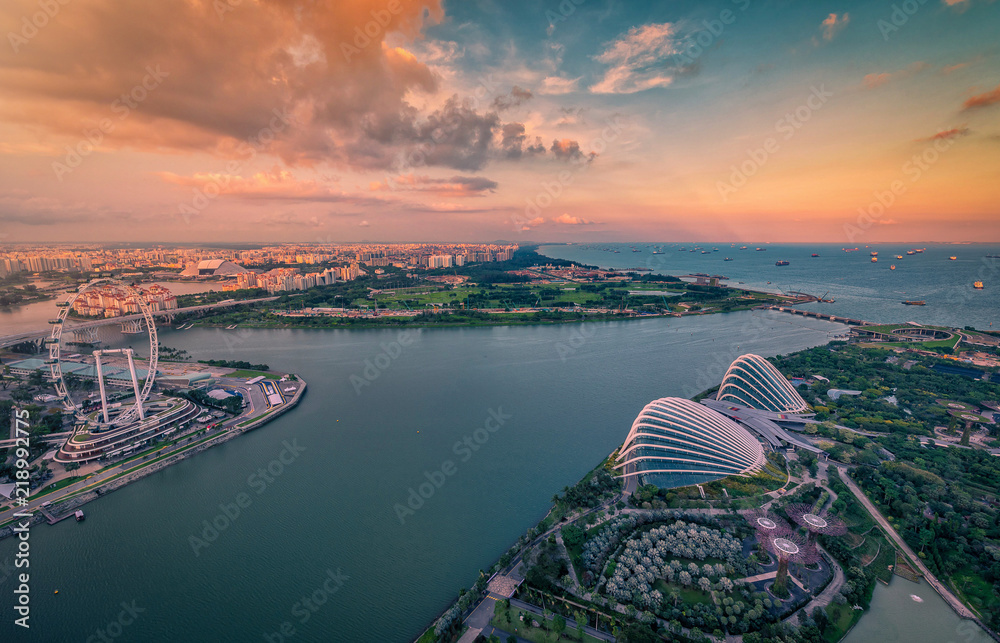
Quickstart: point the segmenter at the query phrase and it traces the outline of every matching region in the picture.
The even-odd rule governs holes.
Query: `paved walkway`
[[[843,586],[846,580],[845,575],[841,567],[832,557],[827,554],[828,561],[823,561],[829,563],[832,569],[834,574],[833,578],[819,595],[815,596],[810,602],[801,608],[785,622],[789,622],[794,618],[796,623],[801,623],[802,619],[811,615],[814,610],[818,608],[825,608],[832,602]],[[826,553],[817,542],[817,548]]]

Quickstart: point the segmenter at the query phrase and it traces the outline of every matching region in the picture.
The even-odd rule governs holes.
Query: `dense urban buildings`
[[[112,284],[103,284],[89,289],[80,294],[73,305],[73,311],[80,316],[91,317],[117,317],[141,312],[139,304],[132,296],[123,289]],[[168,289],[153,283],[148,288],[136,287],[136,290],[153,311],[171,310],[177,308],[177,298]]]
[[[519,246],[515,244],[423,243],[362,243],[342,244],[322,243],[318,244],[288,244],[252,246],[243,249],[174,247],[160,245],[142,248],[114,248],[96,244],[55,244],[37,245],[21,244],[0,246],[0,278],[21,272],[39,273],[52,271],[79,272],[125,270],[163,270],[189,277],[233,276],[247,269],[295,265],[356,264],[377,267],[393,266],[408,269],[444,268],[478,262],[508,261]]]

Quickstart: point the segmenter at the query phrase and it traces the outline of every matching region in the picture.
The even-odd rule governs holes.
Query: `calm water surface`
[[[895,576],[888,587],[878,584],[873,597],[870,613],[866,614],[844,640],[844,643],[860,643],[883,642],[989,643],[993,641],[983,630],[970,621],[959,618],[947,604],[926,582],[914,583]],[[919,597],[922,601],[914,601],[913,596]]]
[[[728,284],[776,292],[799,291],[834,299],[834,303],[813,303],[798,307],[836,315],[884,323],[912,321],[956,327],[971,325],[981,329],[1000,328],[1000,244],[976,244],[919,245],[925,253],[907,255],[906,251],[915,247],[907,244],[865,244],[854,242],[850,244],[721,244],[697,243],[710,254],[690,253],[695,244],[665,243],[548,245],[538,251],[547,256],[574,260],[585,264],[616,268],[647,268],[662,274],[680,275],[699,272],[729,277]],[[902,300],[925,300],[926,306],[905,306]],[[973,289],[974,281],[984,281],[984,290]],[[878,252],[878,263],[870,262],[870,252]],[[789,261],[788,266],[774,266],[777,260]],[[857,252],[844,252],[843,247],[858,248]],[[767,248],[758,253],[756,247]]]
[[[731,359],[748,350],[771,356],[821,344],[844,326],[777,313],[742,313],[694,318],[552,326],[469,328],[414,331],[407,346],[397,348],[398,331],[231,331],[208,329],[163,332],[162,343],[191,351],[198,358],[246,359],[301,374],[310,384],[302,405],[270,424],[149,477],[86,506],[87,521],[35,526],[31,536],[32,627],[29,636],[18,630],[16,641],[81,641],[118,617],[123,601],[145,609],[117,641],[259,641],[289,620],[297,630],[291,641],[409,641],[547,510],[552,494],[576,481],[620,443],[641,406],[659,396],[693,394],[692,382],[716,383]],[[393,507],[450,459],[458,470],[402,525]],[[196,557],[190,540],[243,492],[252,503]],[[328,569],[350,577],[303,625],[296,603],[322,586]],[[492,412],[510,416],[479,450],[464,458],[453,446],[482,426]],[[15,540],[0,541],[0,574],[15,552]],[[0,641],[14,640],[9,617],[0,618]],[[5,613],[14,583],[8,578],[0,583]],[[278,466],[287,442],[304,450]],[[271,465],[271,483],[249,477]],[[357,393],[351,375],[369,383]]]

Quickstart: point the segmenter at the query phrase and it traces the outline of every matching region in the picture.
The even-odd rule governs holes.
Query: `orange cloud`
[[[373,191],[385,191],[394,190],[425,192],[450,197],[469,197],[484,196],[488,192],[493,192],[498,186],[497,182],[481,177],[454,176],[448,179],[442,179],[410,174],[395,177],[382,182],[372,182],[368,188]]]
[[[966,127],[961,127],[942,131],[935,134],[929,137],[918,139],[916,139],[916,142],[926,142],[938,140],[946,140],[963,137],[969,134],[970,130]]]
[[[94,0],[82,11],[63,11],[26,45],[0,48],[0,84],[4,89],[0,120],[76,139],[106,119],[117,125],[101,142],[102,148],[148,151],[201,151],[225,157],[242,157],[265,150],[292,164],[332,163],[358,168],[387,168],[405,151],[425,141],[420,123],[426,120],[410,103],[412,93],[437,91],[440,79],[409,50],[384,44],[390,32],[411,39],[419,36],[425,25],[443,20],[442,0],[370,0],[294,3],[278,0],[237,3],[214,0],[189,0],[149,4],[141,0]],[[0,23],[18,24],[21,17],[38,11],[36,0],[10,0],[0,5]],[[294,118],[294,126],[268,130],[276,110]],[[155,89],[143,88],[147,70],[160,68],[165,75]],[[441,155],[429,164],[457,162],[455,156]],[[127,104],[127,117],[119,120]]]
[[[995,104],[1000,103],[1000,84],[997,87],[990,91],[977,95],[971,97],[964,102],[963,107],[964,110],[969,110],[987,107]]]
[[[591,221],[565,213],[552,220],[556,223],[566,225],[590,225],[595,222]]]
[[[835,13],[831,13],[821,22],[821,29],[824,40],[831,41],[835,35],[845,28],[849,22],[849,14],[845,12],[841,17]]]
[[[886,84],[892,80],[898,80],[906,78],[928,69],[931,67],[928,63],[921,61],[917,61],[905,68],[894,72],[884,72],[867,74],[863,79],[862,86],[867,89],[873,89]]]
[[[884,73],[870,74],[866,75],[863,80],[863,84],[867,89],[872,89],[888,83],[891,78],[891,74],[882,72]]]

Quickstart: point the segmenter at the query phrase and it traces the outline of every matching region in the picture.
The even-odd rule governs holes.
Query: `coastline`
[[[448,614],[458,609],[458,616],[463,624],[475,613],[486,600],[493,599],[487,585],[497,574],[513,570],[526,549],[535,546],[546,534],[555,534],[568,525],[573,525],[593,511],[606,507],[611,503],[605,503],[596,508],[574,515],[567,515],[553,525],[548,521],[559,506],[552,504],[541,519],[527,531],[480,576],[468,592],[449,604],[437,614],[413,641],[413,643],[432,643],[438,640],[434,631]],[[896,529],[892,527],[882,514],[848,475],[849,468],[837,463],[830,463],[844,473],[844,483],[901,552],[919,570],[924,581],[963,622],[973,622],[992,639],[1000,643],[1000,633],[993,630],[959,598],[949,584],[940,580],[923,564]],[[781,622],[795,625],[799,619],[799,612],[805,613],[804,608],[791,614]],[[692,399],[696,401],[717,390],[717,385],[695,395]],[[859,622],[859,618],[836,640],[843,641]],[[725,640],[735,643],[743,642],[743,635],[727,635]],[[619,498],[624,499],[630,492],[624,488]],[[868,607],[862,612],[861,618],[872,610]],[[474,596],[471,601],[462,600],[470,596]],[[774,309],[778,307],[767,306],[761,308]],[[863,325],[873,323],[859,320]],[[687,512],[687,508],[674,511]],[[469,632],[464,626],[460,631]],[[585,480],[593,471],[580,480]],[[458,640],[466,639],[463,634]]]
[[[302,384],[294,396],[272,412],[255,419],[245,426],[235,424],[229,431],[189,446],[183,450],[146,464],[89,489],[76,492],[69,498],[57,501],[59,513],[55,519],[60,520],[86,504],[120,488],[215,446],[221,444],[266,424],[297,406],[308,387],[307,382],[296,374],[296,377]],[[30,520],[31,525],[47,522],[46,516],[39,510]],[[0,529],[0,540],[13,535],[13,527],[10,523]]]

